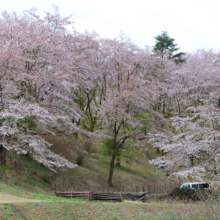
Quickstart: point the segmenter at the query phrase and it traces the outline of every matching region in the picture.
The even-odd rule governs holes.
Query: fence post
[[[92,199],[92,195],[93,191],[90,191],[88,194],[88,200],[91,201]]]
[[[121,199],[122,201],[124,198],[124,194],[122,193],[120,193]]]

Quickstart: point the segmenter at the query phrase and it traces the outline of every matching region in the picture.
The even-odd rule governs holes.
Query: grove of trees
[[[146,143],[150,143],[164,154],[151,162],[161,169],[180,176],[191,176],[198,179],[207,176],[215,182],[219,182],[219,168],[220,158],[219,149],[220,129],[219,125],[220,109],[220,93],[219,89],[220,77],[219,53],[201,50],[192,54],[180,53],[172,56],[173,52],[178,50],[171,39],[172,48],[159,49],[157,45],[153,50],[149,47],[142,49],[133,44],[129,38],[121,36],[117,39],[103,39],[96,33],[79,33],[74,28],[70,31],[71,17],[62,18],[56,5],[52,13],[46,12],[42,19],[35,8],[25,12],[21,17],[14,13],[3,12],[0,21],[1,32],[0,38],[0,148],[1,164],[5,164],[7,151],[12,150],[21,154],[30,154],[33,158],[54,171],[60,167],[74,168],[76,164],[50,151],[50,143],[44,140],[44,135],[54,135],[62,139],[68,138],[76,142],[79,134],[86,138],[93,138],[103,145],[106,153],[110,156],[109,185],[113,185],[113,174],[116,158],[120,158],[125,150],[132,152],[134,148],[142,151],[147,150]]]

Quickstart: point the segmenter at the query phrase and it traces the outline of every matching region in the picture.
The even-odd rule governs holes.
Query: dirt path
[[[0,193],[0,203],[13,203],[20,202],[18,203],[23,202],[42,202],[42,200],[33,199],[29,199],[16,196],[14,196],[4,193]]]

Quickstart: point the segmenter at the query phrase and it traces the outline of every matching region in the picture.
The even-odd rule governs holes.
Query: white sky
[[[154,37],[162,33],[162,31],[167,31],[169,36],[175,39],[182,52],[192,52],[203,48],[207,50],[213,48],[216,52],[220,51],[220,0],[186,0],[182,1],[174,0],[88,0],[0,0],[1,12],[5,10],[9,12],[16,11],[21,14],[23,10],[27,10],[35,6],[40,14],[46,11],[50,11],[51,7],[53,3],[59,7],[62,16],[73,15],[72,19],[75,23],[74,28],[81,33],[86,30],[91,31],[95,30],[101,37],[112,39],[118,37],[121,32],[126,35],[130,36],[133,42],[143,48],[146,45],[152,46],[156,43]]]

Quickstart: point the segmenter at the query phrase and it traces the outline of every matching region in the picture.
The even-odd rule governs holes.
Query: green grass
[[[212,213],[212,207],[204,204],[195,204],[155,203],[144,203],[146,204],[138,203],[118,203],[98,202],[94,202],[75,199],[52,198],[52,201],[44,201],[40,203],[17,203],[16,206],[30,219],[89,219],[101,220],[104,219],[136,220],[147,219],[165,219],[163,220],[174,219],[219,219],[220,210],[217,210],[216,213]],[[8,211],[4,211],[4,216],[9,218],[9,215],[13,216],[13,210]],[[4,204],[0,204],[0,210],[5,209]]]
[[[22,219],[24,218],[20,218],[20,217],[17,213],[12,207],[7,204],[0,204],[0,215],[1,219],[5,220],[16,219]]]

